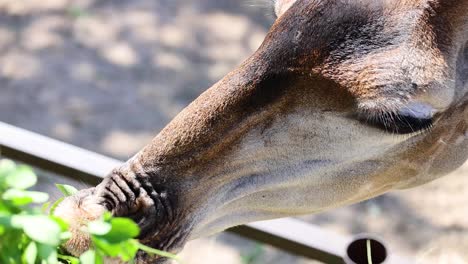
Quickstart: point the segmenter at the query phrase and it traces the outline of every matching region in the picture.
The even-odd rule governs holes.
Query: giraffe
[[[79,227],[88,221],[98,218],[106,211],[135,219],[142,231],[140,238],[146,245],[172,252],[179,252],[187,241],[219,232],[233,226],[260,220],[315,213],[365,200],[392,190],[418,186],[443,176],[461,165],[468,158],[468,0],[276,0],[271,2],[277,18],[259,49],[241,65],[203,93],[170,122],[149,144],[121,166],[115,169],[96,187],[83,190],[62,202],[54,212],[71,222],[73,236],[65,246],[70,253],[78,255],[89,247],[89,239],[79,232]],[[137,263],[164,263],[166,259],[149,256],[142,252],[137,257]]]

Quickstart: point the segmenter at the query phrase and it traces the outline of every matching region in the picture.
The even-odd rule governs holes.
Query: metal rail
[[[121,164],[121,161],[114,159],[65,143],[19,128],[0,122],[0,155],[26,163],[36,167],[68,177],[74,178],[78,177],[87,183],[96,184],[110,171]],[[331,264],[340,264],[344,262],[343,258],[346,254],[346,248],[354,238],[339,235],[302,221],[290,218],[258,222],[232,228],[226,231],[251,239],[274,246],[287,252]],[[389,259],[384,263],[393,264],[413,263],[394,255],[389,255]]]

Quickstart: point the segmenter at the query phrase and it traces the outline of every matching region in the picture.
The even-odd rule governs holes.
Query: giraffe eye
[[[433,107],[424,103],[413,102],[408,104],[395,112],[383,112],[375,113],[370,116],[364,116],[359,118],[369,125],[376,127],[391,133],[400,134],[408,134],[424,130],[430,128],[433,123],[433,118],[435,114],[435,111]]]
[[[383,130],[390,133],[401,134],[407,134],[425,130],[430,128],[433,123],[433,118],[420,118],[409,115],[402,114],[398,113],[383,113],[377,117],[364,120],[367,124],[372,126]]]

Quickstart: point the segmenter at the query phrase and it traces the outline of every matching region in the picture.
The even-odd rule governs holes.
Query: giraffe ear
[[[274,9],[277,16],[278,17],[279,17],[287,11],[297,0],[275,0],[274,3],[275,4]]]

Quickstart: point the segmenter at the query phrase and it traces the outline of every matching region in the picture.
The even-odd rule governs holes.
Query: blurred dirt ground
[[[260,2],[223,0],[5,0],[0,0],[0,120],[104,154],[123,159],[128,158],[144,145],[173,117],[196,96],[249,56],[260,44],[272,21],[269,8]],[[449,176],[419,188],[391,193],[369,201],[321,214],[303,217],[308,221],[343,234],[371,232],[383,237],[393,251],[413,257],[420,263],[460,264],[468,262],[468,165]],[[232,235],[224,234],[191,242],[182,253],[186,264],[291,263],[313,263]],[[46,174],[41,183],[46,186],[57,180]]]

